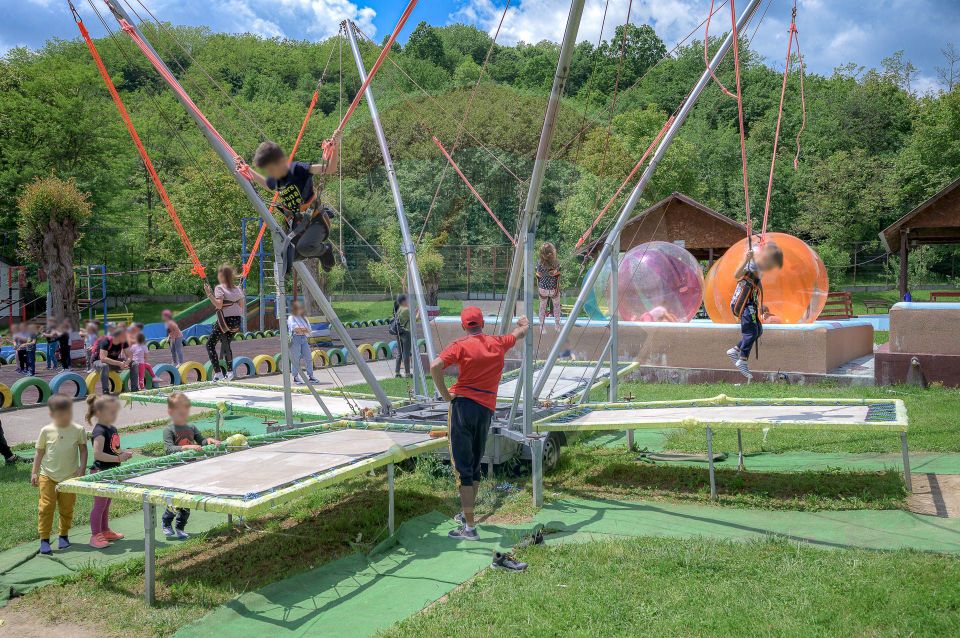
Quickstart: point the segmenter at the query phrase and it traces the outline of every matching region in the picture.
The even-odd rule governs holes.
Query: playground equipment
[[[86,290],[86,297],[78,299],[80,315],[86,312],[90,321],[94,321],[94,310],[96,306],[102,305],[102,318],[103,326],[108,326],[107,279],[106,265],[89,265],[80,269],[81,273],[77,276],[79,285]],[[95,288],[93,282],[95,278],[99,278],[99,298],[94,298],[93,292]]]
[[[655,241],[636,246],[627,252],[620,261],[618,282],[619,306],[619,318],[628,321],[657,321],[686,322],[693,318],[700,307],[703,293],[703,276],[699,263],[690,253],[676,244],[660,241]]]
[[[770,232],[762,240],[758,237],[753,239],[753,246],[759,248],[763,242],[773,241],[783,252],[784,260],[783,267],[764,274],[762,282],[763,288],[763,303],[783,324],[811,323],[817,319],[826,304],[829,288],[826,267],[816,252],[801,240],[788,234]],[[712,267],[705,280],[704,305],[711,319],[718,323],[735,323],[739,321],[730,308],[730,303],[737,280],[734,275],[748,246],[748,238],[744,238],[728,250]]]
[[[26,286],[26,272],[24,266],[9,266],[4,269],[0,268],[0,289],[6,289],[6,296],[0,304],[0,317],[7,317],[7,327],[11,328],[16,322],[25,320],[27,309],[23,297]]]

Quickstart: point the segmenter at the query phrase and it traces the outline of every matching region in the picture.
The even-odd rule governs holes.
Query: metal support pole
[[[529,437],[533,432],[532,424],[537,403],[538,392],[535,390],[533,381],[535,356],[533,330],[529,330],[523,342],[524,364],[522,374],[524,406],[523,413],[523,433]],[[524,314],[530,319],[533,315],[533,296],[536,289],[535,281],[534,254],[535,232],[529,229],[524,238],[524,246],[522,251],[524,255]]]
[[[395,481],[395,468],[394,463],[389,463],[387,467],[388,497],[388,525],[389,535],[393,536],[395,532],[395,491],[394,487]]]
[[[232,527],[233,525],[233,516],[232,514],[228,514],[227,517],[227,522],[228,526]]]
[[[320,406],[329,420],[334,420],[334,416],[320,395],[309,381],[304,372],[298,368],[295,373],[300,379],[302,383],[306,386],[314,398]]]
[[[543,473],[543,458],[544,440],[541,434],[532,435],[529,439],[531,450],[533,493],[533,505],[538,508],[542,507],[544,502]]]
[[[155,514],[156,516],[155,506],[149,502],[145,495],[143,501],[144,533],[145,561],[145,570],[144,568],[145,580],[144,597],[147,605],[152,606],[155,602],[155,576],[156,544],[155,529],[156,525]]]
[[[620,212],[605,241],[596,259],[596,264],[601,264],[608,259],[614,248],[614,241],[619,238],[630,216],[640,199],[653,174],[702,92],[711,81],[710,70],[706,70],[676,114],[673,122],[666,132],[643,173]],[[556,361],[575,324],[575,320],[568,320],[563,326],[554,344],[538,377],[536,386],[538,391],[543,388]],[[601,268],[594,268],[589,271],[569,316],[574,317],[579,315],[598,278]],[[709,64],[714,72],[733,43],[732,29],[724,39],[719,49]],[[738,19],[738,30],[742,30],[750,19],[760,4],[762,0],[751,0]]]
[[[591,390],[595,383],[601,368],[608,357],[609,350],[611,346],[611,340],[608,339],[600,356],[594,367],[587,385],[584,389],[578,402],[579,405],[589,402]],[[611,401],[615,401],[615,399],[611,399]]]
[[[426,397],[428,393],[425,374],[420,356],[418,344],[418,329],[416,317],[411,314],[410,329],[411,353],[414,383],[414,394],[419,397]],[[408,270],[408,291],[412,289],[413,278]],[[410,313],[416,313],[416,308],[411,308]]]
[[[275,305],[278,321],[280,348],[281,352],[280,361],[283,391],[284,413],[284,419],[285,425],[288,429],[293,427],[292,391],[288,328],[287,321],[285,281],[283,274],[283,265],[279,256],[285,251],[282,250],[283,240],[279,232],[271,232],[274,249],[274,267],[276,300]]]
[[[713,449],[713,437],[712,428],[706,428],[707,451],[709,472],[710,492],[710,500],[716,500],[717,496],[717,492],[715,478],[714,458]]]
[[[253,184],[239,173],[236,168],[236,159],[233,151],[219,140],[211,127],[198,112],[198,107],[190,100],[182,86],[174,80],[171,85],[176,87],[175,96],[194,120],[212,147],[224,163],[262,220],[274,234],[274,261],[281,259],[280,244],[277,243],[277,236],[284,236],[284,231],[257,192]],[[307,266],[302,262],[295,262],[294,266],[309,294],[314,298],[321,310],[329,319],[333,328],[355,362],[358,368],[385,411],[389,412],[393,407],[372,371],[358,351],[345,327],[338,317]],[[114,16],[127,22],[136,34],[144,41],[158,61],[156,65],[172,78],[173,74],[136,26],[121,4],[115,0],[104,0]],[[275,273],[282,289],[282,273],[275,266]],[[285,311],[277,316],[281,321],[285,321],[286,315]],[[285,299],[279,299],[285,295],[278,295],[278,309]]]
[[[519,225],[519,233],[536,232],[539,200],[547,166],[549,162],[550,148],[553,140],[560,103],[576,44],[576,39],[584,7],[585,0],[572,0],[561,45],[559,57],[547,106],[529,185],[527,197]],[[515,311],[515,305],[520,293],[523,266],[522,251],[516,250],[514,255],[508,280],[507,289],[500,315],[499,334],[506,334],[510,329]]]
[[[405,258],[411,285],[410,292],[414,295],[416,308],[419,312],[422,323],[428,358],[432,361],[436,356],[430,329],[424,289],[416,258],[416,251],[407,220],[396,174],[386,137],[382,127],[371,86],[367,86],[365,95],[372,122],[384,161],[384,165],[394,201],[401,235],[401,249]],[[357,42],[355,25],[348,19],[345,24],[351,50],[357,66],[361,83],[367,82],[367,74]]]
[[[617,402],[618,378],[618,331],[619,317],[618,313],[619,303],[618,281],[619,277],[618,269],[619,263],[620,242],[618,238],[615,242],[615,249],[610,258],[611,273],[610,286],[610,336],[609,340],[610,370],[609,402]],[[628,431],[628,438],[632,438],[632,431]]]
[[[742,439],[742,431],[737,428],[738,459],[738,463],[737,470],[742,472],[745,468],[744,463],[744,455]]]
[[[907,432],[901,432],[900,434],[903,462],[904,479],[907,491],[911,493],[913,492],[912,485],[912,478],[910,466],[908,443],[907,442]]]

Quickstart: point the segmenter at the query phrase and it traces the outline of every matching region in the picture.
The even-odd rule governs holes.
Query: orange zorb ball
[[[780,233],[767,233],[763,242],[774,242],[783,252],[783,267],[762,274],[763,297],[762,304],[767,307],[769,314],[764,322],[793,324],[810,323],[816,320],[825,305],[829,288],[826,267],[814,250],[801,240],[791,235]],[[745,238],[733,246],[715,263],[706,276],[704,286],[704,304],[709,317],[716,323],[740,323],[729,306],[738,280],[733,276],[747,248],[747,239]],[[759,251],[761,244],[759,236],[754,236],[753,244],[755,252]]]

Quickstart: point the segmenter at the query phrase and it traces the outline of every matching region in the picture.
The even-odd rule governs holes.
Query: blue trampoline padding
[[[66,383],[72,382],[76,384],[76,390],[73,396],[75,398],[85,398],[88,392],[85,378],[76,372],[68,371],[64,371],[54,376],[49,383],[50,389],[52,394],[58,393],[62,385]]]

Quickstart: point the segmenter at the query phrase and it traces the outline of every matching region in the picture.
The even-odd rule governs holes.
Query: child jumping
[[[560,329],[560,289],[559,282],[561,271],[555,246],[549,242],[545,242],[540,249],[536,271],[539,301],[539,314],[540,330],[544,329],[548,303],[552,304],[555,327]]]
[[[87,397],[88,410],[86,416],[87,423],[91,425],[96,421],[92,434],[92,443],[94,460],[91,468],[92,472],[107,470],[117,467],[123,462],[129,460],[133,454],[128,450],[121,450],[119,433],[114,424],[118,415],[120,403],[113,395],[91,395]],[[91,535],[90,546],[97,549],[105,548],[113,542],[122,539],[123,535],[112,531],[109,526],[109,512],[111,501],[110,497],[94,497],[90,518]]]
[[[188,423],[191,406],[190,400],[183,392],[174,392],[167,398],[168,413],[171,419],[163,434],[165,453],[170,454],[187,450],[199,450],[204,445],[216,445],[220,442],[213,438],[204,438],[196,427]],[[166,537],[176,537],[182,540],[188,538],[185,527],[190,515],[190,510],[186,508],[168,508],[164,512],[161,519],[162,531]]]
[[[335,264],[333,248],[328,239],[333,210],[328,207],[319,205],[319,199],[314,187],[313,176],[331,174],[336,168],[340,140],[336,137],[331,145],[325,146],[322,161],[313,164],[299,161],[289,161],[288,156],[279,145],[271,141],[264,141],[257,148],[253,157],[253,166],[264,174],[250,170],[254,182],[264,188],[277,193],[280,206],[284,211],[291,232],[287,243],[285,259],[287,272],[297,258],[318,258],[324,270],[329,272]]]
[[[737,345],[729,349],[726,353],[738,370],[750,381],[753,378],[748,366],[748,358],[753,347],[763,332],[761,317],[759,313],[762,296],[762,285],[761,280],[764,273],[783,267],[783,252],[774,242],[768,241],[759,248],[755,255],[753,249],[748,249],[734,275],[738,280],[731,302],[731,310],[740,320],[742,338]]]
[[[50,542],[54,513],[59,509],[58,532],[58,549],[63,550],[71,545],[68,535],[72,525],[76,494],[59,492],[57,488],[59,483],[70,478],[83,476],[88,456],[86,433],[82,426],[73,422],[72,411],[72,400],[61,394],[54,394],[48,401],[48,407],[52,422],[41,429],[37,442],[30,484],[39,488],[38,519],[38,529],[40,540],[40,554],[49,555],[53,552]]]
[[[185,363],[183,347],[183,334],[177,322],[174,320],[172,311],[168,309],[162,312],[162,316],[168,337],[169,346],[173,365],[178,366]]]

